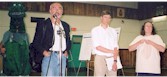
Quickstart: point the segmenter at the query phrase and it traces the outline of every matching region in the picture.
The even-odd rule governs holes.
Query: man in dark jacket
[[[49,10],[51,17],[45,20],[46,21],[41,21],[37,23],[36,31],[35,34],[33,42],[33,45],[38,52],[41,59],[42,58],[42,76],[54,76],[65,75],[66,62],[68,54],[68,52],[70,48],[70,29],[69,25],[65,22],[60,20],[61,17],[63,13],[63,8],[61,4],[59,3],[52,3],[50,6],[50,10]],[[60,68],[60,66],[61,64],[62,68]],[[62,52],[62,56],[61,54]]]

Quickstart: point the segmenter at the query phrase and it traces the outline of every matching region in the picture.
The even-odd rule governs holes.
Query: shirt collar
[[[99,26],[103,29],[105,28],[100,24]],[[109,29],[109,24],[106,29],[105,30]]]
[[[61,21],[59,25],[64,31],[64,29]],[[53,28],[56,26],[58,26],[52,23]]]

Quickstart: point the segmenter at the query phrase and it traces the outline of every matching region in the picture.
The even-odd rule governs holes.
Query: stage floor
[[[135,73],[135,69],[133,68],[125,68],[123,69],[125,76],[135,76],[136,74]],[[69,68],[67,72],[67,76],[77,76],[77,71],[78,69],[77,68],[75,69],[76,71],[75,73],[74,68]],[[81,68],[79,74],[78,72],[78,76],[87,76],[87,69],[85,68]],[[167,67],[166,69],[162,69],[161,72],[161,76],[167,76]],[[40,73],[33,72],[29,75],[32,76],[40,76]],[[121,70],[118,70],[118,76],[123,76],[123,74]],[[89,76],[93,76],[93,70],[89,70]]]

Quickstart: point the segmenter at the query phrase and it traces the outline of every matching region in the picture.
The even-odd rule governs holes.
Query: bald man
[[[59,75],[65,76],[66,60],[67,60],[68,52],[71,46],[70,41],[70,28],[68,24],[66,22],[62,21],[61,22],[61,18],[63,13],[63,6],[59,3],[52,3],[50,6],[49,12],[51,17],[43,21],[38,22],[37,25],[35,34],[33,42],[33,45],[36,49],[39,54],[40,58],[42,58],[42,71],[41,75],[44,76],[61,76]],[[62,53],[61,57],[62,63],[60,63],[60,56],[59,55],[61,51]],[[60,64],[62,65],[62,71],[60,71]],[[61,32],[61,34],[58,33]]]

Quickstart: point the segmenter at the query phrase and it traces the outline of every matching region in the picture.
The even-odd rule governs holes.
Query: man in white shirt
[[[94,72],[94,76],[116,76],[117,74],[117,57],[119,52],[118,51],[118,43],[117,34],[116,30],[110,27],[109,28],[109,24],[111,20],[111,13],[112,12],[104,10],[106,11],[102,11],[101,15],[100,19],[101,17],[101,24],[98,26],[92,29],[91,33],[93,45],[93,49],[96,55],[95,54],[94,69],[95,69]],[[107,58],[111,58],[112,57],[114,61],[114,62],[112,66],[112,70],[109,71],[107,68],[105,59]]]

